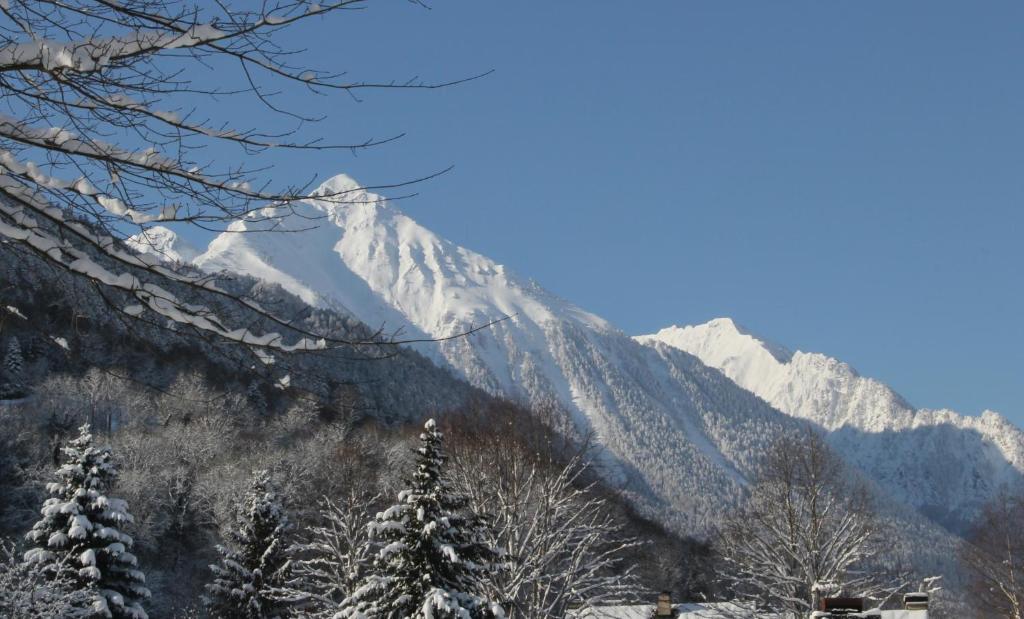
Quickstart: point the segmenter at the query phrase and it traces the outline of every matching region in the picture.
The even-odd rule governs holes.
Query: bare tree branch
[[[239,165],[218,166],[198,159],[204,148],[217,143],[237,145],[245,155],[273,149],[321,150],[370,148],[398,140],[402,134],[338,144],[298,137],[298,132],[310,118],[294,114],[271,101],[275,82],[317,93],[375,88],[439,88],[477,77],[434,83],[417,80],[382,82],[345,81],[343,73],[332,73],[304,66],[297,51],[280,47],[278,33],[307,21],[365,7],[365,0],[340,0],[319,4],[303,0],[248,2],[176,0],[8,0],[0,11],[0,236],[22,244],[52,264],[131,298],[134,302],[112,308],[134,319],[146,313],[248,347],[287,352],[399,342],[378,332],[372,340],[352,342],[305,331],[298,325],[217,286],[214,276],[189,274],[126,249],[121,241],[156,222],[178,223],[216,231],[245,216],[256,219],[269,203],[281,209],[308,198],[308,186],[271,187],[271,182],[257,178],[267,170]],[[253,96],[276,115],[285,114],[295,119],[295,126],[276,132],[237,128],[211,119],[215,98]],[[231,324],[233,316],[217,314],[184,298],[178,289],[197,297],[232,301],[241,309],[284,331],[258,332]],[[340,205],[361,200],[369,186],[316,197]],[[202,86],[196,76],[201,71],[216,72],[218,87]],[[436,175],[376,188],[401,188]]]
[[[868,490],[850,479],[842,463],[815,431],[808,429],[779,440],[766,459],[763,474],[753,487],[745,505],[727,518],[718,535],[717,545],[722,561],[722,577],[741,604],[739,608],[793,618],[804,617],[817,609],[821,597],[840,594],[873,599],[879,605],[905,585],[904,575],[878,573],[873,562],[885,548],[885,530],[875,513]]]

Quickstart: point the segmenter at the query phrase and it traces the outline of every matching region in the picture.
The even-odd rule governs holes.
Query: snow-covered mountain
[[[183,239],[175,232],[163,226],[153,226],[127,239],[126,244],[139,253],[155,255],[170,262],[190,263],[199,255],[200,251]]]
[[[988,410],[979,416],[965,416],[949,410],[917,410],[888,386],[874,379],[861,376],[847,364],[819,353],[792,352],[750,333],[725,317],[701,325],[666,328],[652,335],[640,336],[637,340],[659,349],[668,347],[689,352],[783,412],[810,421],[829,431],[830,443],[893,495],[903,497],[932,518],[956,530],[962,530],[980,505],[1002,486],[1020,484],[1024,470],[1024,433],[1001,416]]]
[[[793,353],[743,332],[728,320],[634,339],[603,320],[479,254],[439,237],[345,175],[325,182],[307,201],[284,207],[270,207],[234,223],[191,262],[204,270],[240,272],[276,283],[310,304],[340,310],[406,339],[442,339],[416,347],[476,387],[555,412],[602,447],[609,477],[623,485],[644,511],[685,531],[702,532],[741,494],[763,451],[778,433],[809,421],[828,431],[833,445],[891,496],[957,531],[998,485],[1020,481],[1023,439],[1019,430],[993,413],[974,419],[946,411],[916,411],[883,384],[859,377],[846,365],[823,356]],[[484,327],[468,336],[443,339]]]
[[[445,338],[493,323],[472,335],[427,345],[432,356],[480,389],[561,412],[581,432],[591,434],[605,450],[609,476],[622,483],[648,512],[687,530],[699,531],[715,520],[718,512],[737,497],[771,437],[796,423],[687,353],[666,347],[657,349],[639,344],[604,320],[552,294],[489,259],[435,235],[380,198],[361,190],[354,181],[341,175],[324,184],[310,201],[285,208],[268,208],[257,215],[234,223],[195,262],[201,269],[243,272],[277,283],[313,305],[343,308],[372,326],[403,329],[405,337]],[[308,230],[301,234],[282,234],[282,230]],[[344,196],[343,203],[322,196]]]

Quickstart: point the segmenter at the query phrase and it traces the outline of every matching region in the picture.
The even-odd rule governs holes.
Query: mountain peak
[[[720,351],[727,350],[734,356],[742,351],[746,354],[756,351],[769,355],[776,363],[785,364],[792,359],[793,353],[787,349],[755,334],[728,317],[719,317],[702,324],[689,326],[673,326],[665,328],[652,335],[638,336],[638,340],[645,341],[656,340],[692,353],[690,342],[714,342],[714,348]]]
[[[125,240],[126,244],[138,253],[154,255],[165,261],[187,263],[192,262],[200,252],[171,229],[163,226],[152,226]]]
[[[313,305],[340,305],[374,326],[386,323],[388,328],[409,327],[414,338],[445,337],[513,316],[521,325],[530,324],[533,349],[544,345],[544,326],[560,318],[598,329],[610,329],[605,321],[548,292],[484,256],[446,240],[422,226],[348,175],[340,174],[325,181],[306,199],[284,208],[270,207],[251,221],[235,222],[231,231],[216,238],[196,263],[201,269],[239,271],[277,284]],[[268,230],[301,234],[236,234]]]
[[[317,189],[312,192],[311,196],[319,196],[352,191],[362,189],[362,186],[357,181],[347,174],[340,173],[322,182]]]
[[[311,198],[321,205],[343,205],[360,204],[383,205],[387,202],[385,198],[369,191],[368,188],[346,174],[340,173],[324,181],[310,194]]]
[[[716,328],[729,331],[739,336],[743,336],[754,340],[780,363],[787,363],[793,358],[793,352],[785,347],[775,343],[751,331],[744,326],[737,323],[732,319],[727,317],[712,319],[706,324]]]
[[[726,317],[720,317],[709,320],[706,324],[709,326],[738,329],[739,330],[738,326],[732,318]]]
[[[703,328],[717,331],[726,332],[737,335],[746,335],[760,339],[755,336],[737,323],[732,318],[726,317],[720,317],[712,319],[701,325],[694,325],[693,328]],[[676,327],[679,328],[687,328],[685,327]]]

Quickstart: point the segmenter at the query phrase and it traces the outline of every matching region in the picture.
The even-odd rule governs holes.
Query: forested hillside
[[[294,543],[318,526],[329,526],[331,512],[324,501],[359,507],[359,514],[368,518],[401,488],[419,424],[433,415],[450,431],[466,487],[481,488],[481,478],[501,479],[500,461],[486,463],[497,454],[556,471],[586,442],[554,427],[555,416],[506,404],[471,387],[408,348],[389,344],[276,357],[273,363],[230,342],[202,338],[173,326],[125,320],[108,305],[117,302],[78,277],[47,268],[42,261],[8,244],[0,244],[3,308],[0,337],[7,352],[1,382],[20,386],[0,407],[0,497],[0,535],[18,547],[41,508],[54,469],[64,460],[60,450],[83,423],[91,423],[97,444],[109,445],[119,472],[114,492],[128,504],[135,521],[126,527],[153,596],[145,606],[150,617],[184,617],[200,611],[219,543],[228,538],[253,470],[269,470],[296,532]],[[566,508],[587,498],[629,544],[621,553],[638,575],[628,589],[633,597],[663,586],[708,593],[714,588],[709,566],[696,559],[709,552],[703,543],[684,540],[635,515],[620,495],[604,488],[593,471],[575,475],[556,487],[567,494]],[[364,325],[328,310],[314,310],[277,288],[239,277],[232,284],[282,313],[344,338],[367,340],[374,334]],[[20,371],[11,365],[11,348],[20,351]]]

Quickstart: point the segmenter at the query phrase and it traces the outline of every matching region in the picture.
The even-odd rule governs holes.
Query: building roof
[[[653,619],[655,604],[637,604],[631,605],[603,606],[576,611],[569,611],[568,616],[575,619]],[[676,612],[675,619],[734,619],[739,616],[743,616],[742,607],[736,604],[727,602],[723,603],[689,603],[672,605]],[[882,610],[882,619],[928,619],[928,610]],[[759,619],[772,619],[770,615],[758,615]]]
[[[655,604],[637,604],[633,605],[603,606],[576,611],[570,611],[569,616],[579,619],[653,619],[655,608]],[[734,619],[742,608],[734,603],[725,602],[723,603],[695,603],[673,604],[673,608],[676,612],[675,619]]]

